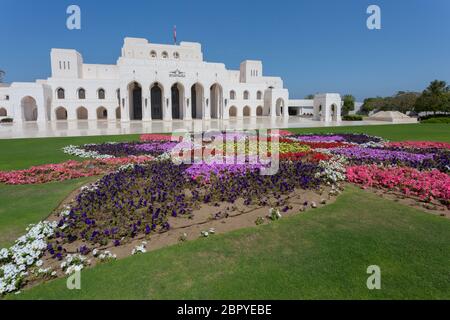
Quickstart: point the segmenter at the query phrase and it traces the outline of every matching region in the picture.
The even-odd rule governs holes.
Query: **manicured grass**
[[[317,299],[450,299],[450,270],[447,265],[450,260],[450,221],[385,199],[350,186],[336,203],[314,211],[281,220],[266,226],[260,226],[177,245],[139,256],[135,256],[87,270],[82,273],[82,291],[69,291],[66,287],[66,279],[59,279],[36,287],[9,298],[20,299]],[[380,266],[382,274],[382,290],[369,291],[366,286],[367,268],[370,264]]]
[[[9,247],[16,239],[24,234],[27,226],[32,223],[36,223],[46,218],[70,192],[95,179],[94,177],[80,179],[39,185],[25,185],[15,186],[0,184],[0,248]]]
[[[380,136],[386,139],[393,141],[415,140],[416,141],[435,141],[450,142],[450,124],[403,124],[401,125],[387,125],[365,126],[341,127],[308,128],[290,129],[288,130],[298,133],[364,133],[370,135]]]
[[[31,166],[52,163],[58,163],[66,161],[70,159],[78,159],[80,158],[70,156],[63,153],[61,149],[68,145],[78,145],[92,143],[130,141],[139,139],[139,135],[124,135],[120,136],[103,136],[81,137],[48,138],[26,139],[22,139],[0,140],[0,170],[9,170],[26,169]]]

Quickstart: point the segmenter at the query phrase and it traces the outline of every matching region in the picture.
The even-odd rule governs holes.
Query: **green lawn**
[[[120,136],[102,136],[80,137],[47,138],[25,139],[0,140],[0,170],[9,170],[26,169],[31,166],[52,163],[58,163],[66,161],[70,159],[80,159],[78,158],[64,154],[61,149],[68,145],[78,145],[90,143],[98,143],[116,141],[116,142],[137,140],[140,135],[124,135]]]
[[[207,239],[201,239],[118,261],[87,270],[82,272],[82,291],[68,291],[63,278],[41,285],[11,298],[28,299],[424,299],[450,299],[450,249],[450,221],[384,199],[351,186],[335,203],[321,209],[281,220],[270,225],[251,228]],[[366,270],[369,265],[379,265],[382,273],[382,290],[371,291],[366,288]]]
[[[29,224],[38,222],[46,218],[70,192],[95,179],[95,177],[87,178],[73,180],[39,185],[23,185],[15,186],[0,184],[0,248],[7,247],[11,245],[16,239],[25,233],[25,229]]]

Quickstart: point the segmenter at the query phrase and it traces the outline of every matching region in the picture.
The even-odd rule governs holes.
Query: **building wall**
[[[146,39],[134,38],[125,38],[120,57],[115,65],[85,64],[80,53],[74,50],[64,49],[51,49],[52,76],[46,80],[40,80],[34,83],[13,83],[10,87],[0,88],[0,107],[4,107],[16,121],[29,121],[35,111],[37,114],[36,121],[44,121],[85,119],[92,120],[105,118],[112,120],[119,118],[123,121],[136,120],[152,121],[156,116],[156,95],[152,97],[152,88],[157,85],[161,90],[162,120],[173,120],[173,116],[186,120],[192,119],[193,100],[197,102],[196,114],[204,119],[216,118],[225,119],[231,117],[288,116],[289,96],[288,90],[283,88],[283,80],[278,77],[267,77],[263,75],[262,61],[248,60],[242,62],[239,70],[228,70],[223,63],[204,62],[200,43],[182,42],[178,45],[151,44]],[[25,105],[22,99],[29,96],[36,102],[36,111],[29,105],[31,100],[26,98]],[[179,103],[171,100],[178,97],[172,93],[172,87],[178,87]],[[194,85],[198,89],[195,97],[190,96]],[[9,100],[2,100],[2,94],[10,96]],[[85,92],[84,98],[79,95],[80,89]],[[137,106],[134,102],[140,100],[141,104]],[[104,97],[100,97],[99,92],[104,92]],[[177,110],[172,110],[174,106],[179,106]],[[133,93],[135,88],[141,88]]]

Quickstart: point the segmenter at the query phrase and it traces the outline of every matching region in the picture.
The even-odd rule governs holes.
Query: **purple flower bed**
[[[389,165],[406,165],[411,167],[418,168],[423,165],[427,161],[434,161],[434,154],[417,154],[401,151],[396,151],[381,149],[354,147],[350,148],[343,148],[329,149],[332,153],[345,156],[349,159],[351,163],[359,165],[364,164],[381,163]]]
[[[87,151],[94,151],[100,154],[105,154],[110,155],[116,157],[127,157],[132,156],[145,155],[158,156],[170,150],[178,144],[175,142],[153,142],[147,143],[135,142],[130,142],[128,143],[118,143],[110,144],[110,143],[91,145],[86,145],[81,148]]]
[[[295,135],[291,137],[297,140],[308,142],[343,142],[359,144],[363,144],[371,142],[378,143],[384,141],[378,137],[370,136],[363,134],[313,134],[311,135]]]
[[[146,154],[153,153],[164,153],[169,151],[173,149],[179,143],[175,142],[168,142],[162,143],[154,142],[156,143],[152,143],[138,144],[133,146],[135,149],[141,152],[145,152]]]
[[[303,135],[301,136],[295,136],[295,137],[298,141],[311,142],[345,142],[345,138],[341,136],[335,135]]]
[[[223,163],[211,163],[202,162],[198,163],[195,163],[186,170],[186,174],[192,179],[199,179],[205,181],[209,181],[212,176],[216,176],[222,178],[226,175],[232,174],[235,175],[245,175],[247,171],[254,171],[262,168],[264,166],[262,164],[254,163],[243,164]]]
[[[145,166],[136,166],[133,170],[122,171],[105,176],[96,184],[96,188],[83,192],[77,196],[68,215],[61,218],[58,225],[65,226],[64,231],[58,233],[52,247],[59,246],[79,240],[83,240],[84,245],[89,244],[111,245],[120,244],[137,236],[157,232],[163,232],[170,229],[169,217],[190,216],[195,208],[204,203],[215,203],[221,201],[233,202],[242,197],[246,204],[257,203],[264,205],[270,195],[279,200],[281,194],[292,192],[295,188],[316,189],[325,182],[315,175],[323,170],[316,165],[297,162],[281,163],[278,174],[271,176],[263,176],[256,170],[221,176],[212,176],[210,183],[205,184],[189,178],[186,165],[176,165],[169,161],[158,161]]]
[[[413,167],[420,170],[430,170],[434,168],[442,172],[450,172],[450,150],[441,148],[409,148],[391,147],[387,147],[382,150],[401,151],[406,152],[414,154],[432,154],[434,158],[430,159],[424,159],[421,163],[417,164]]]

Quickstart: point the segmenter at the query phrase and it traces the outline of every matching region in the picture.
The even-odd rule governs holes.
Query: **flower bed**
[[[39,184],[93,176],[100,175],[116,170],[120,166],[131,164],[140,164],[152,160],[152,158],[145,156],[139,156],[141,157],[119,158],[108,158],[78,162],[72,160],[58,164],[53,164],[31,167],[30,169],[5,172],[0,172],[0,182],[12,185]]]
[[[419,141],[404,141],[402,142],[390,142],[386,144],[386,147],[414,149],[450,149],[450,143],[441,142]]]
[[[64,230],[56,233],[58,243],[71,243],[80,239],[91,245],[119,245],[138,236],[158,232],[164,232],[170,229],[168,217],[188,217],[198,205],[220,201],[232,203],[239,198],[245,199],[246,204],[257,203],[270,195],[287,194],[296,188],[315,189],[326,181],[319,176],[322,170],[318,165],[298,162],[281,162],[279,172],[273,176],[261,176],[257,169],[253,170],[246,166],[228,168],[228,170],[210,174],[208,184],[192,179],[200,171],[210,172],[212,167],[192,169],[185,165],[176,165],[169,161],[150,162],[146,167],[141,166],[107,175],[76,197],[75,202],[67,214],[63,216],[59,222],[58,227],[65,226]],[[55,258],[60,258],[61,251],[53,249],[52,254]],[[57,247],[56,243],[52,248]]]
[[[391,167],[385,168],[374,165],[368,166],[354,166],[347,168],[347,175],[348,181],[368,187],[373,187],[384,188],[401,192],[408,196],[416,196],[423,201],[430,201],[434,199],[440,200],[448,204],[450,197],[450,176],[437,170],[425,171],[420,171],[413,168],[405,167]]]
[[[170,135],[152,134],[145,134],[140,136],[140,141],[143,142],[162,141],[172,141],[172,136]]]
[[[434,155],[432,154],[417,154],[401,151],[395,151],[382,149],[378,149],[357,147],[353,147],[349,148],[338,148],[330,150],[332,153],[342,155],[350,159],[358,161],[381,161],[379,162],[387,161],[391,164],[400,164],[407,163],[413,165],[423,162],[425,160],[429,160],[433,159]]]

